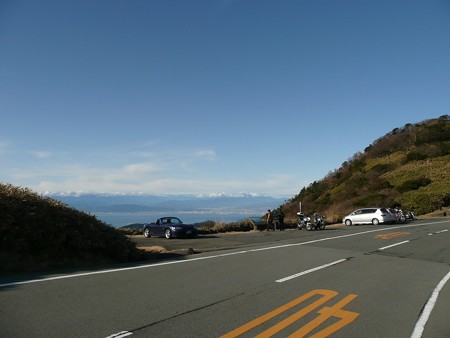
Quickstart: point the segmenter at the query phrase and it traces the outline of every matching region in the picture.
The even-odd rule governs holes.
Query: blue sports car
[[[169,239],[175,237],[193,237],[197,236],[198,232],[194,225],[188,224],[184,224],[179,218],[175,217],[163,217],[158,219],[153,223],[144,224],[143,229],[144,237],[149,238],[152,236],[163,236]]]

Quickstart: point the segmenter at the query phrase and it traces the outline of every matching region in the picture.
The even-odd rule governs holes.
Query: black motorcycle
[[[298,212],[297,215],[297,229],[299,230],[306,229],[307,231],[316,230],[324,230],[325,228],[325,217],[316,213],[311,217],[300,212]]]
[[[405,216],[406,220],[413,221],[413,220],[417,220],[417,218],[413,211],[409,210],[405,213]]]
[[[323,215],[315,214],[313,216],[314,222],[315,223],[313,223],[316,230],[324,230],[325,228],[325,218]]]

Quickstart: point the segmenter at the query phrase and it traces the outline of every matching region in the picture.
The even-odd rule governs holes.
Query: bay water
[[[246,213],[238,212],[240,213],[225,212],[221,213],[215,212],[90,212],[100,220],[117,228],[136,223],[150,223],[161,217],[172,216],[177,217],[185,223],[188,224],[193,224],[208,221],[214,221],[220,223],[230,223],[248,219],[248,218],[257,219],[261,218],[262,214],[250,213]]]

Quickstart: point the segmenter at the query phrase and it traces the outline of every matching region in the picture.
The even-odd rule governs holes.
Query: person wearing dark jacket
[[[285,216],[282,210],[280,209],[277,213],[277,217],[279,226],[279,230],[282,231],[284,231],[285,230],[284,219]]]

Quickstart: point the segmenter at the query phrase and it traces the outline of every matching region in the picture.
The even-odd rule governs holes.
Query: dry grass
[[[169,251],[165,248],[162,246],[151,246],[149,247],[139,247],[139,249],[143,250],[143,251],[151,253],[162,254],[169,253]]]
[[[420,216],[420,218],[430,219],[433,218],[450,218],[450,207],[446,207],[439,210],[434,211],[430,213],[423,215]]]

